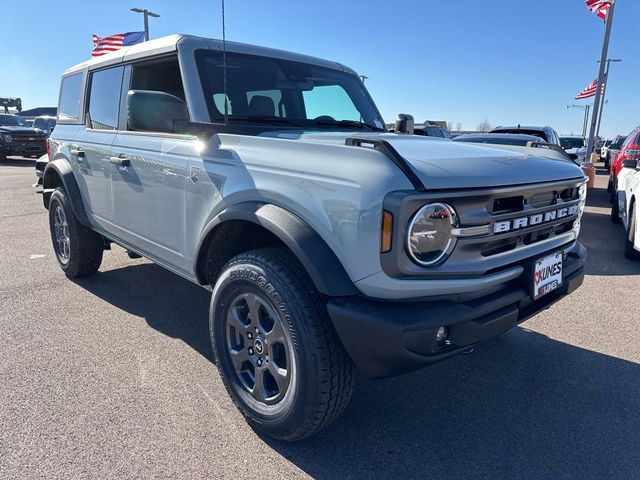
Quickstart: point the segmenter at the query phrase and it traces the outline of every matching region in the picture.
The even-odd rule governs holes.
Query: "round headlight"
[[[424,206],[414,215],[409,225],[407,240],[407,250],[412,259],[419,264],[425,266],[432,266],[441,261],[449,255],[455,245],[455,238],[452,234],[452,230],[457,226],[457,217],[452,207],[442,203],[432,203]]]

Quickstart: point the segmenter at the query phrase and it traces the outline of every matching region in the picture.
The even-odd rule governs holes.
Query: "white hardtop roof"
[[[177,51],[178,42],[187,41],[201,44],[201,48],[207,48],[215,50],[222,50],[222,41],[213,39],[182,34],[173,34],[133,45],[91,59],[76,65],[66,70],[63,75],[67,75],[88,68],[95,68],[148,57]],[[355,74],[353,70],[341,64],[318,58],[286,51],[236,42],[226,41],[226,48],[227,52],[250,54],[277,58],[313,64],[346,71]]]

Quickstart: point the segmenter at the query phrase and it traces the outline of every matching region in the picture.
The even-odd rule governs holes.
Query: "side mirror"
[[[638,160],[624,160],[621,165],[622,165],[622,168],[638,169]]]
[[[579,157],[579,155],[574,153],[568,153],[567,155],[573,160],[577,160]]]
[[[141,90],[129,90],[127,97],[127,118],[128,128],[135,131],[140,131],[163,132],[170,133],[175,132],[175,121],[189,121],[188,112],[186,104],[182,99],[164,92]]]
[[[406,114],[398,114],[395,124],[395,133],[400,134],[414,134],[414,119],[412,115]]]

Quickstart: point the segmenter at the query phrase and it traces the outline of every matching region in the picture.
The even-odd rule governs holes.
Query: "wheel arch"
[[[319,234],[300,218],[279,206],[257,202],[244,202],[227,208],[214,218],[206,227],[197,248],[194,263],[194,271],[199,284],[211,284],[228,259],[224,254],[214,265],[209,265],[209,253],[216,241],[224,238],[226,245],[233,245],[240,234],[236,233],[230,237],[220,236],[231,225],[237,226],[241,221],[245,227],[252,225],[248,230],[250,234],[264,234],[265,245],[271,246],[275,245],[287,247],[303,266],[319,292],[329,296],[344,296],[357,294],[357,290],[339,259]],[[234,255],[243,252],[231,249]]]
[[[87,227],[91,226],[89,221],[75,176],[70,166],[66,160],[62,159],[57,159],[48,163],[43,174],[43,203],[45,208],[48,209],[51,195],[57,187],[63,187],[70,201],[73,212],[76,217],[81,224]]]

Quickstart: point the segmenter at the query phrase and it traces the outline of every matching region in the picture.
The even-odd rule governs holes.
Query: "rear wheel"
[[[629,214],[628,228],[627,235],[625,239],[625,247],[624,254],[626,258],[633,260],[640,260],[640,253],[634,248],[635,240],[636,220],[635,209],[633,204],[630,209]]]
[[[58,262],[66,275],[70,278],[92,275],[97,271],[101,263],[104,249],[104,242],[101,236],[78,222],[72,210],[65,192],[62,188],[58,188],[52,193],[49,204],[49,217],[50,229],[53,246]]]
[[[299,440],[314,434],[331,423],[345,408],[350,398],[354,382],[354,367],[338,338],[327,315],[325,303],[296,259],[285,249],[272,248],[256,250],[238,255],[227,264],[215,285],[210,312],[210,328],[213,346],[222,380],[237,407],[255,429],[275,438],[285,440]]]

